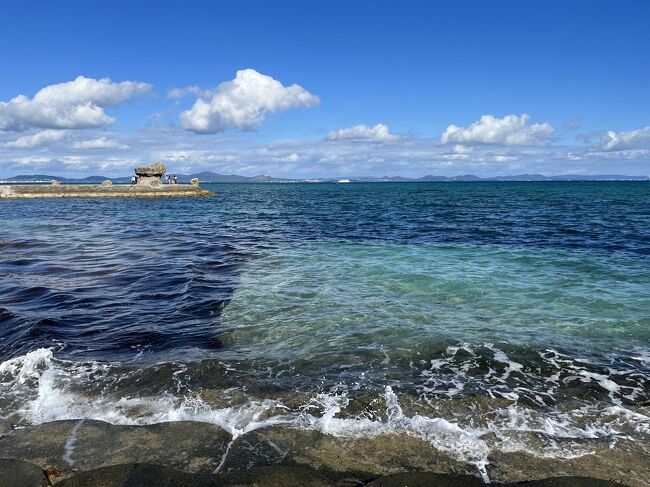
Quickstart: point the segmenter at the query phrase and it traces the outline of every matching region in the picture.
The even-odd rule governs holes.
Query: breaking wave
[[[341,383],[328,390],[315,390],[296,401],[280,391],[272,397],[256,398],[247,393],[245,385],[221,390],[215,395],[201,388],[193,391],[183,387],[182,378],[189,364],[174,363],[166,390],[155,395],[126,393],[106,385],[125,380],[122,366],[96,362],[79,363],[56,358],[52,349],[38,349],[0,364],[0,382],[3,420],[18,426],[67,419],[95,419],[117,424],[133,425],[188,420],[216,424],[231,434],[233,439],[252,430],[280,424],[317,431],[339,437],[369,437],[384,434],[405,434],[422,439],[436,449],[458,460],[474,465],[486,480],[491,453],[520,451],[546,457],[569,458],[592,453],[593,441],[615,444],[618,439],[637,438],[646,443],[650,434],[650,412],[647,406],[631,406],[629,400],[647,399],[648,378],[639,372],[627,374],[612,369],[608,375],[593,372],[588,366],[551,349],[539,354],[548,368],[547,374],[521,374],[527,367],[510,359],[504,352],[489,345],[482,348],[493,353],[494,364],[502,364],[500,371],[488,366],[480,386],[489,392],[477,398],[466,392],[478,389],[479,380],[473,372],[480,355],[466,343],[446,350],[446,356],[429,361],[430,367],[418,372],[422,379],[416,394],[399,394],[387,383],[370,398],[358,394],[358,388]],[[594,400],[583,399],[578,407],[554,404],[556,396],[563,394],[562,385],[579,382],[599,391]],[[529,385],[508,388],[508,380],[522,380],[526,377]],[[372,407],[360,408],[354,404],[363,400]],[[142,376],[134,375],[130,378],[136,385]]]

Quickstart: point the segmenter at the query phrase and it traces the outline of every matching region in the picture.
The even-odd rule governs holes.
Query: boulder
[[[281,466],[276,466],[272,467],[260,467],[217,476],[223,486],[252,487],[264,486],[267,487],[334,487],[335,484],[328,478],[309,468]]]
[[[198,186],[199,184],[199,179],[197,178],[192,178],[190,182],[192,186]]]
[[[226,475],[192,474],[183,472],[164,466],[146,463],[140,464],[129,464],[115,465],[78,473],[56,485],[62,487],[143,487],[147,486],[164,487],[229,487],[333,487],[333,483],[328,479],[309,469],[290,467],[264,467]]]
[[[148,166],[136,167],[135,170],[135,175],[143,177],[156,177],[160,178],[165,174],[166,170],[166,166],[161,163],[156,163]]]
[[[48,478],[42,469],[35,464],[20,460],[14,459],[0,459],[0,487],[44,487],[50,485]]]
[[[114,465],[79,473],[60,482],[56,486],[65,487],[144,487],[148,486],[163,487],[219,487],[223,485],[216,477],[208,474],[194,474],[183,472],[164,466],[147,463],[139,464],[138,463]]]
[[[111,187],[113,184],[111,180],[103,180],[101,184],[102,187]]]
[[[61,183],[57,180],[51,180],[51,185],[54,186],[61,186]]]
[[[340,438],[313,430],[297,429],[282,425],[276,425],[251,431],[237,438],[233,443],[222,467],[220,473],[236,472],[258,467],[279,465],[309,468],[347,485],[361,484],[377,477],[405,471],[435,470],[448,473],[478,475],[475,467],[456,460],[432,448],[422,440],[405,434],[384,434],[371,437],[349,438]]]
[[[113,425],[97,420],[65,420],[17,429],[0,437],[0,457],[13,457],[30,461],[43,468],[56,470],[58,478],[65,478],[76,470],[88,470],[110,465],[137,462],[152,462],[191,472],[211,473],[221,461],[232,436],[217,425],[182,421],[139,426]]]
[[[484,487],[486,484],[479,478],[468,475],[458,475],[442,474],[427,472],[405,472],[378,478],[366,484],[369,487],[402,487],[406,486],[411,487]]]

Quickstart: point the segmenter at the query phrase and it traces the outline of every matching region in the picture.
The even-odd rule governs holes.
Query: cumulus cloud
[[[34,134],[23,136],[13,141],[8,142],[4,144],[5,147],[18,148],[33,148],[50,144],[61,140],[67,136],[68,132],[64,130],[57,130],[49,129],[40,131]]]
[[[483,115],[479,121],[473,123],[467,128],[449,125],[439,140],[441,144],[456,143],[490,144],[509,145],[543,145],[548,137],[552,135],[555,131],[551,124],[547,123],[528,124],[529,115],[523,114],[519,115],[507,115],[502,118],[497,118],[492,115]]]
[[[387,142],[397,140],[399,137],[390,133],[388,125],[381,123],[371,127],[363,124],[330,132],[328,136],[328,140],[345,140],[360,141],[383,142]]]
[[[287,87],[271,77],[250,69],[237,71],[235,79],[220,84],[213,90],[204,92],[196,101],[192,107],[181,114],[181,126],[186,129],[198,133],[216,133],[231,128],[250,130],[262,123],[268,114],[287,110],[298,107],[309,107],[318,105],[320,101],[318,97],[310,93],[296,83]]]
[[[87,140],[79,141],[74,143],[72,147],[76,149],[127,149],[130,147],[128,145],[117,142],[118,141],[111,140],[104,136],[98,138]]]
[[[21,94],[6,102],[0,102],[0,130],[9,131],[21,131],[31,127],[51,129],[73,129],[99,127],[113,123],[114,119],[105,113],[104,108],[117,105],[135,96],[145,94],[151,90],[151,85],[142,82],[128,81],[117,83],[108,78],[96,79],[80,76],[72,81],[50,85],[40,90],[31,98]]]
[[[623,149],[632,147],[637,144],[650,141],[650,125],[642,128],[634,130],[616,132],[611,130],[602,135],[602,140],[599,148],[606,151]]]

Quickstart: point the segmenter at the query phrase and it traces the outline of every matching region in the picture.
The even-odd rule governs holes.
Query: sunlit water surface
[[[503,449],[561,456],[584,454],[583,439],[615,443],[619,438],[634,439],[643,449],[650,439],[650,184],[645,182],[209,185],[217,196],[204,199],[7,201],[0,202],[0,415],[18,425],[81,417],[133,424],[185,419],[214,422],[235,433],[279,422],[342,436],[400,432],[422,437],[434,447],[484,470],[492,451]]]

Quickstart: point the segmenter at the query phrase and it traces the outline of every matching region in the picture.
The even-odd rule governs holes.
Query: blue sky
[[[134,165],[161,160],[174,172],[203,171],[300,177],[459,174],[497,175],[527,173],[650,174],[650,30],[650,2],[546,1],[398,2],[394,1],[318,2],[141,2],[6,1],[0,3],[0,60],[0,177],[23,173],[126,175]]]

